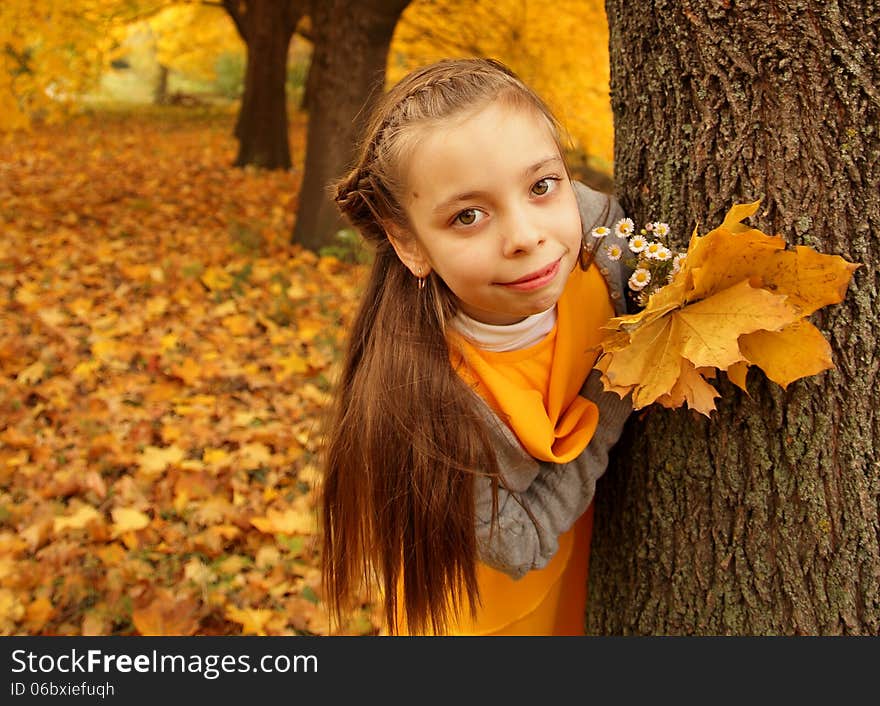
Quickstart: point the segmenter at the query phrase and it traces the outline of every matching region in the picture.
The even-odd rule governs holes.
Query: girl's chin
[[[476,321],[489,325],[503,326],[515,324],[530,316],[542,313],[553,307],[558,302],[558,297],[548,297],[545,299],[530,303],[524,306],[514,307],[504,310],[490,310],[461,307],[462,312]]]

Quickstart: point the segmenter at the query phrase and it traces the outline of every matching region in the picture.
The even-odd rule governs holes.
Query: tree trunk
[[[169,101],[168,89],[169,69],[165,64],[159,64],[159,69],[153,92],[153,102],[157,105],[166,105]]]
[[[269,169],[288,169],[291,165],[288,134],[286,91],[287,57],[290,40],[304,9],[303,2],[268,0],[249,0],[245,2],[226,0],[223,5],[232,18],[247,47],[247,61],[244,90],[235,131],[240,146],[234,166],[252,165]]]
[[[299,107],[301,111],[308,112],[310,107],[311,97],[315,90],[313,83],[318,72],[313,72],[314,61],[312,60],[309,64],[301,98]]]
[[[314,3],[312,16],[315,40],[308,84],[309,100],[308,134],[305,167],[292,241],[314,250],[332,242],[335,234],[343,225],[327,192],[328,183],[342,175],[352,158],[353,144],[368,103],[383,90],[388,50],[396,22],[410,0],[329,0]]]
[[[632,417],[598,490],[591,560],[588,632],[598,634],[875,635],[880,633],[880,516],[880,448],[878,270],[880,263],[880,72],[875,54],[880,43],[877,0],[658,0],[648,3],[606,0],[610,29],[612,102],[615,119],[615,182],[625,210],[638,224],[648,219],[669,221],[683,248],[695,223],[703,234],[719,223],[731,204],[762,199],[760,211],[748,222],[771,234],[861,263],[843,303],[820,310],[811,319],[831,342],[836,369],[780,388],[752,369],[748,397],[720,376],[718,409],[708,420],[689,410],[649,409]]]

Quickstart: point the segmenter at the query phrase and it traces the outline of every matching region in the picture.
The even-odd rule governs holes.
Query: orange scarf
[[[579,392],[598,355],[599,329],[614,315],[603,278],[594,266],[585,272],[576,267],[571,274],[557,306],[557,321],[550,333],[539,343],[524,349],[509,351],[484,351],[454,331],[450,336],[451,362],[458,373],[510,427],[528,453],[536,459],[558,463],[570,462],[585,449],[596,428],[598,413],[596,405],[580,396]]]

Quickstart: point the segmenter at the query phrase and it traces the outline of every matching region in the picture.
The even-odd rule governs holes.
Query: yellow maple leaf
[[[43,321],[53,327],[59,327],[68,323],[69,317],[64,311],[57,307],[50,307],[38,312],[38,317]]]
[[[273,611],[266,609],[254,609],[248,608],[242,609],[232,606],[228,606],[225,613],[227,618],[232,621],[242,625],[242,633],[261,636],[266,636],[266,624],[274,615]]]
[[[237,526],[228,524],[221,524],[212,526],[194,536],[192,541],[195,546],[204,548],[213,553],[219,553],[228,541],[237,537],[242,532]]]
[[[14,634],[16,624],[22,617],[25,611],[19,599],[13,591],[5,588],[0,588],[0,635],[7,636]]]
[[[94,378],[97,370],[101,367],[101,362],[93,359],[88,361],[82,361],[76,365],[72,371],[72,375],[77,378],[88,380]]]
[[[794,250],[778,254],[778,258],[784,261],[771,270],[760,272],[765,286],[788,295],[789,301],[800,307],[806,316],[822,307],[843,301],[853,273],[861,265],[849,262],[840,256],[823,254],[805,246],[796,246]]]
[[[15,380],[24,385],[34,385],[42,379],[46,373],[46,366],[40,361],[36,361],[29,365],[20,372]]]
[[[14,448],[32,448],[36,441],[34,437],[28,434],[23,433],[19,430],[13,427],[9,427],[0,433],[0,442],[7,446]]]
[[[112,338],[101,338],[94,341],[91,346],[93,355],[96,360],[106,364],[117,362],[124,357],[125,349],[124,345]]]
[[[626,397],[633,389],[634,385],[619,385],[614,383],[608,378],[607,373],[613,357],[607,354],[601,356],[593,367],[602,373],[601,379],[605,390],[611,392],[615,392],[622,398]]]
[[[229,452],[221,448],[205,448],[203,452],[202,462],[207,466],[217,468],[219,469],[228,465],[230,461],[230,456]]]
[[[750,231],[737,235],[720,228],[702,238],[701,242],[709,241],[708,246],[699,249],[708,259],[703,265],[692,269],[694,286],[687,296],[691,300],[704,299],[733,284],[746,279],[760,279],[759,285],[779,294],[787,294],[789,303],[800,308],[805,317],[824,306],[841,302],[845,295],[852,273],[859,266],[838,256],[826,255],[804,246],[797,246],[792,250],[784,250],[784,241],[777,236],[772,238],[758,231]],[[689,254],[684,267],[691,267]]]
[[[209,267],[200,277],[201,282],[211,291],[223,291],[228,290],[233,286],[234,278],[227,272],[223,269],[218,267]]]
[[[86,612],[83,616],[79,633],[83,636],[103,636],[109,634],[111,627],[111,622],[106,610],[97,609],[93,609]]]
[[[727,368],[727,375],[730,380],[747,394],[748,394],[746,383],[748,368],[750,367],[748,361],[740,361]]]
[[[197,601],[190,597],[177,597],[169,591],[161,591],[149,605],[132,611],[132,622],[140,634],[144,636],[189,636],[194,634],[198,628],[198,621],[196,615],[198,607]]]
[[[822,334],[804,318],[822,306],[842,302],[854,271],[860,266],[837,256],[824,255],[802,245],[787,250],[783,239],[743,225],[742,220],[757,211],[757,203],[733,205],[721,225],[700,238],[694,230],[683,265],[672,281],[649,296],[645,309],[635,314],[611,319],[605,327],[600,356],[595,367],[602,372],[603,387],[622,396],[632,392],[635,410],[655,402],[668,407],[688,406],[709,416],[718,393],[705,379],[713,377],[715,370],[726,370],[731,381],[745,391],[748,367],[759,366],[769,379],[785,387],[793,381],[833,367],[830,347]]]
[[[27,286],[22,286],[15,290],[14,297],[16,302],[25,306],[26,307],[37,304],[40,298],[38,294],[36,294]]]
[[[690,275],[686,273],[653,294],[649,299],[648,305],[644,310],[632,315],[627,315],[613,319],[604,328],[612,330],[632,331],[646,325],[683,305],[688,292],[692,287]]]
[[[107,544],[95,549],[95,553],[106,567],[112,567],[120,564],[126,558],[126,551],[117,543]]]
[[[608,355],[609,359],[604,370],[604,377],[612,387],[635,386],[633,404],[636,409],[646,406],[671,389],[680,371],[680,361],[681,353],[677,345],[679,337],[675,333],[676,321],[670,317],[655,320],[632,333],[630,346]]]
[[[295,353],[292,353],[287,356],[276,360],[280,369],[276,373],[275,378],[276,382],[280,382],[294,374],[299,374],[307,372],[309,368],[308,362],[301,356]]]
[[[149,516],[142,512],[133,508],[115,508],[111,512],[114,521],[113,530],[113,536],[117,537],[128,532],[133,532],[147,527],[151,521]]]
[[[82,529],[90,522],[102,519],[101,515],[96,509],[89,505],[82,503],[70,515],[54,518],[53,527],[54,533],[58,534],[66,529]]]
[[[739,344],[748,362],[761,368],[769,379],[786,388],[791,382],[807,375],[812,375],[833,367],[831,347],[818,329],[806,320],[800,320],[777,332],[759,331],[741,337]]]
[[[198,504],[198,506],[194,514],[195,521],[205,526],[221,524],[235,511],[227,499],[219,496],[213,496]]]
[[[34,551],[49,541],[54,524],[53,519],[43,517],[35,521],[30,525],[24,529],[19,531],[19,536],[26,542],[32,552]]]
[[[184,458],[185,454],[184,450],[175,445],[164,448],[153,446],[147,446],[138,458],[138,463],[142,472],[149,474],[156,474],[164,472],[169,466],[179,464]]]
[[[763,289],[752,287],[749,281],[743,281],[708,298],[682,308],[672,313],[672,318],[680,323],[676,331],[681,338],[677,345],[681,354],[696,366],[710,366],[725,369],[730,365],[745,358],[739,350],[738,341],[740,335],[763,329],[777,330],[797,320],[800,315],[800,310],[790,305],[784,296],[777,295]]]
[[[696,368],[689,360],[682,358],[680,374],[670,392],[658,397],[657,402],[662,405],[669,408],[676,408],[682,406],[685,402],[691,408],[708,416],[715,407],[714,400],[720,396],[715,388],[707,382],[704,376],[709,377],[714,376],[714,370],[710,368]]]
[[[735,284],[761,275],[776,266],[773,256],[784,253],[785,243],[781,237],[771,237],[757,231],[747,231],[743,233],[734,233],[719,227],[696,242],[693,262],[690,250],[683,266],[685,273],[691,273],[691,284],[686,295],[689,302],[704,299]]]
[[[199,559],[194,557],[184,565],[184,577],[189,580],[203,587],[216,580],[216,574],[211,568]]]
[[[253,319],[245,314],[235,314],[222,319],[221,324],[234,336],[248,336],[253,330]]]
[[[156,318],[162,316],[166,311],[171,301],[167,297],[161,296],[156,297],[152,297],[147,300],[146,308],[148,317],[151,318]]]
[[[242,444],[236,455],[239,462],[250,468],[254,468],[271,463],[272,455],[271,450],[264,444],[257,442]]]
[[[191,357],[187,356],[181,363],[176,363],[170,367],[170,372],[175,376],[182,380],[187,386],[194,386],[200,379],[203,373],[202,366]]]
[[[265,516],[251,518],[251,522],[259,531],[270,534],[311,534],[316,532],[316,520],[312,514],[294,509],[281,510],[269,509]]]
[[[165,352],[176,348],[179,342],[179,336],[174,333],[168,333],[160,337],[160,351]]]
[[[211,309],[210,314],[213,317],[222,318],[237,314],[238,312],[238,306],[234,300],[228,300],[219,304]]]
[[[138,281],[145,281],[150,279],[151,271],[151,266],[146,264],[123,264],[120,267],[124,275],[129,278]]]
[[[50,600],[44,596],[41,596],[32,601],[25,609],[24,620],[29,632],[34,633],[41,631],[46,624],[55,614],[55,610]]]
[[[280,551],[276,546],[267,544],[258,549],[255,556],[255,565],[261,569],[270,569],[277,565],[281,560],[281,555]]]

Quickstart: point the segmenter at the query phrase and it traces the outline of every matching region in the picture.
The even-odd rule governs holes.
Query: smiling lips
[[[528,291],[540,288],[550,283],[558,273],[560,265],[559,259],[548,266],[511,282],[499,283],[505,287],[515,289],[521,291]]]

